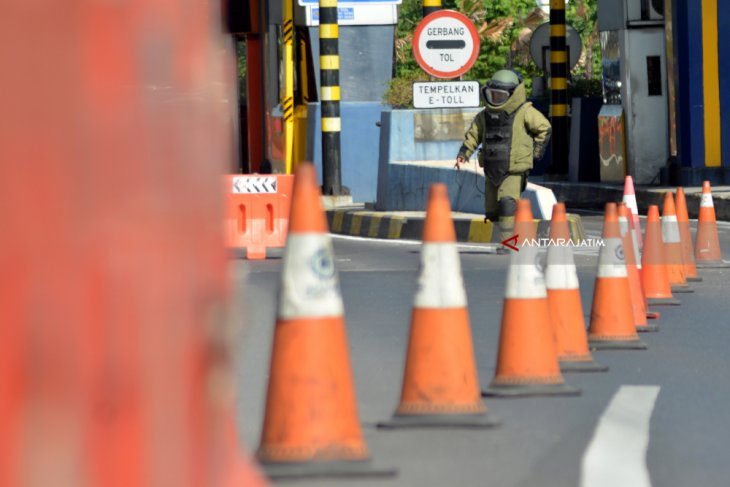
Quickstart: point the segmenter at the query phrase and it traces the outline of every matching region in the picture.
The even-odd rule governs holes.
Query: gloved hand
[[[546,148],[546,144],[535,143],[534,146],[533,152],[535,160],[540,160],[544,156]]]
[[[465,164],[469,161],[461,155],[458,155],[456,159],[455,168],[456,170],[460,170],[460,165],[463,164]]]

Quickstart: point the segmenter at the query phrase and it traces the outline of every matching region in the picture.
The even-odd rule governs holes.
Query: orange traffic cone
[[[648,210],[644,248],[642,256],[642,268],[641,277],[645,295],[650,305],[679,305],[680,301],[673,297],[666,264],[658,206],[652,204]]]
[[[495,396],[570,395],[580,394],[580,390],[566,385],[560,371],[556,350],[554,333],[551,324],[544,277],[544,254],[538,246],[532,244],[535,238],[535,230],[529,200],[521,199],[518,203],[515,224],[518,251],[512,252],[507,277],[506,290],[502,317],[499,349],[495,376],[485,394]]]
[[[648,325],[647,316],[646,301],[642,287],[635,251],[630,220],[630,210],[622,203],[618,205],[618,217],[624,251],[634,322],[638,332],[653,332],[658,331],[658,325]]]
[[[691,232],[685,195],[682,187],[678,187],[676,194],[676,209],[682,254],[683,269],[687,280],[697,282],[702,281],[702,277],[698,276],[693,249]]]
[[[576,372],[607,371],[608,367],[594,362],[588,346],[585,324],[577,274],[572,250],[570,246],[570,236],[564,203],[558,203],[553,206],[549,237],[551,241],[547,251],[547,265],[545,276],[550,316],[555,336],[557,353],[561,372]]]
[[[695,250],[696,268],[723,268],[730,267],[730,262],[724,261],[721,254],[721,249],[717,230],[713,199],[709,180],[703,182],[702,195],[700,205]]]
[[[258,457],[270,478],[354,475],[382,475],[390,472],[375,471],[369,463],[369,454],[358,419],[338,278],[334,264],[332,245],[321,203],[314,168],[310,163],[298,165],[294,186],[287,243],[282,264],[277,320],[275,329],[265,416]]]
[[[643,247],[642,234],[637,202],[632,176],[628,175],[625,178],[623,202],[630,211],[630,223],[634,229],[638,247],[640,251]]]
[[[377,424],[381,427],[490,427],[499,423],[487,415],[487,409],[482,400],[473,348],[466,296],[446,185],[440,183],[431,185],[424,227],[418,290],[414,302],[400,404],[392,420]]]
[[[646,345],[639,339],[634,322],[625,257],[617,214],[617,207],[615,203],[607,203],[605,212],[603,232],[603,245],[600,249],[597,276],[595,284],[588,339],[592,349],[647,349]]]
[[[671,288],[673,293],[690,293],[695,291],[688,284],[685,278],[679,229],[673,194],[670,192],[666,192],[664,201],[662,217],[661,216],[662,233],[666,263]]]

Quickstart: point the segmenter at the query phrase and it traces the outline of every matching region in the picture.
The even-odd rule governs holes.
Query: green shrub
[[[402,109],[413,108],[413,83],[420,81],[429,81],[429,76],[421,70],[408,72],[401,77],[393,78],[390,82],[388,88],[384,94],[383,101],[395,109]]]

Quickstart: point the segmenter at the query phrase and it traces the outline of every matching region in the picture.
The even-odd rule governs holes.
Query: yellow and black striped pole
[[[338,29],[337,0],[319,0],[320,69],[320,92],[322,143],[323,184],[322,193],[326,195],[342,195],[341,174],[341,158],[340,135],[341,131],[339,69],[340,61],[338,50],[339,33]]]
[[[566,27],[565,0],[550,0],[550,73],[551,105],[550,109],[552,129],[552,164],[549,172],[555,175],[568,174],[568,149],[569,145],[568,132],[568,101],[567,82],[569,71],[566,37]]]
[[[442,9],[442,0],[422,0],[423,17],[425,17],[429,14]]]
[[[285,170],[286,174],[291,174],[293,169],[293,161],[294,115],[294,77],[293,44],[294,29],[293,18],[293,0],[283,0],[283,30],[284,52],[284,65],[285,83],[284,98],[282,104],[283,112],[285,139]]]

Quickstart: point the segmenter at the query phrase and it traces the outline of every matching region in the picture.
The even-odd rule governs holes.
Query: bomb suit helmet
[[[517,87],[521,82],[520,77],[512,70],[505,69],[495,72],[491,79],[487,81],[482,90],[482,94],[486,102],[493,107],[499,107],[505,104],[511,97]]]

